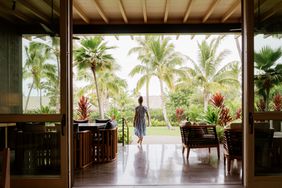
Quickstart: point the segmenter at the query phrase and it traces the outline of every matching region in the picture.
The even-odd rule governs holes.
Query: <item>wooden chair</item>
[[[3,161],[2,174],[2,178],[0,180],[0,188],[10,188],[10,152],[9,148],[4,148],[2,152],[3,154]]]
[[[227,172],[230,173],[231,167],[231,163],[234,159],[241,160],[242,160],[242,147],[243,147],[242,143],[243,139],[242,134],[242,129],[238,128],[234,129],[225,129],[224,132],[224,167],[226,164],[226,159],[227,161]]]
[[[193,126],[180,126],[181,137],[182,139],[182,147],[183,145],[182,151],[183,155],[186,147],[187,149],[187,160],[189,157],[190,149],[193,148],[208,148],[210,154],[210,148],[212,147],[216,147],[217,149],[218,159],[220,159],[220,153],[219,142],[216,131],[216,127],[213,125],[202,125],[197,126],[191,125]]]

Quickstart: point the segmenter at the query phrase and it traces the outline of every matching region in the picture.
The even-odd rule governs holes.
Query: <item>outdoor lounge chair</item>
[[[242,134],[242,130],[241,128],[238,128],[234,129],[225,129],[224,132],[224,167],[226,164],[226,159],[227,161],[227,171],[229,175],[231,168],[231,163],[234,159],[241,160],[242,160],[242,146],[243,148],[242,141],[243,139]]]
[[[212,147],[216,147],[217,149],[218,159],[220,159],[220,153],[219,142],[216,131],[216,127],[213,125],[187,125],[189,126],[185,125],[184,126],[180,126],[181,135],[182,139],[182,147],[183,145],[182,151],[183,155],[186,147],[187,149],[187,160],[189,157],[190,149],[193,148],[209,148],[209,154],[210,152],[210,148]]]

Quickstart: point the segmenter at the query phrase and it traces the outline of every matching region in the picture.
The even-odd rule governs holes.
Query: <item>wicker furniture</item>
[[[230,173],[231,167],[231,163],[234,159],[241,160],[242,160],[242,147],[243,147],[242,143],[243,139],[242,135],[242,129],[238,128],[234,129],[225,129],[224,132],[224,165],[226,165],[226,160],[227,162],[227,172]]]
[[[210,148],[212,147],[216,147],[217,149],[218,159],[220,159],[220,153],[219,142],[216,131],[216,127],[213,125],[202,125],[196,126],[193,125],[189,126],[180,126],[180,130],[182,139],[182,147],[183,145],[182,151],[183,155],[186,147],[187,149],[187,160],[189,157],[190,149],[193,148],[209,148],[209,154],[210,152]]]

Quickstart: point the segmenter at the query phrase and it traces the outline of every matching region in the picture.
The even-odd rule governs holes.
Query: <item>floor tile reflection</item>
[[[171,185],[194,184],[241,184],[241,163],[235,164],[230,175],[226,175],[225,172],[223,162],[223,155],[218,162],[216,151],[214,148],[209,156],[208,149],[192,149],[190,152],[190,156],[188,161],[182,155],[182,146],[179,144],[161,144],[149,145],[150,144],[141,146],[131,145],[119,148],[118,160],[109,163],[95,164],[87,168],[81,170],[77,170],[75,174],[75,186],[111,185]]]

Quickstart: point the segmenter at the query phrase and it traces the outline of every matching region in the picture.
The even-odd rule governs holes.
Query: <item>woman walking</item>
[[[139,107],[138,105],[135,109],[134,124],[134,132],[138,139],[137,143],[141,145],[142,145],[143,140],[143,136],[147,135],[146,134],[146,127],[145,114],[146,114],[148,121],[148,125],[150,124],[149,119],[149,115],[146,107],[142,105],[143,101],[143,97],[141,95],[138,99]]]

